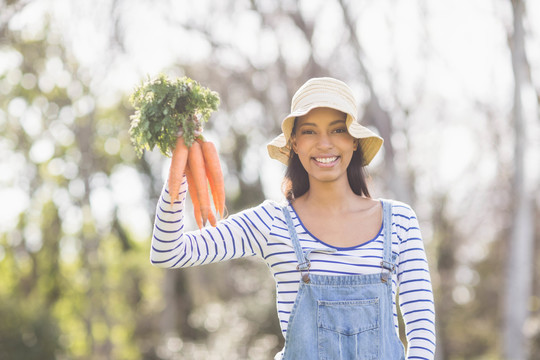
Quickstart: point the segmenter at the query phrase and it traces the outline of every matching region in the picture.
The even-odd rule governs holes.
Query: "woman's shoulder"
[[[412,218],[416,218],[416,216],[415,212],[412,207],[412,206],[407,203],[398,200],[392,199],[380,199],[383,203],[385,202],[389,204],[390,204],[392,211],[393,216],[397,216],[404,217],[410,220]]]
[[[278,201],[270,199],[266,199],[268,200],[263,201],[259,206],[272,211],[276,212],[281,212],[283,207],[287,207],[288,203],[287,201]]]

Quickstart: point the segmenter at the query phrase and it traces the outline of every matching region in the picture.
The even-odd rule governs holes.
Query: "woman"
[[[269,201],[220,221],[216,227],[194,232],[183,232],[184,204],[187,184],[182,185],[180,200],[171,206],[166,183],[158,203],[152,243],[151,262],[157,266],[169,268],[187,267],[255,255],[266,262],[276,282],[278,316],[285,341],[284,349],[276,355],[275,359],[405,359],[433,359],[435,350],[434,305],[428,266],[416,215],[408,205],[394,201],[371,199],[363,171],[381,147],[382,139],[358,123],[356,104],[352,91],[344,82],[331,78],[314,78],[306,82],[293,96],[290,114],[282,122],[283,133],[268,145],[269,155],[287,165],[284,186],[287,203],[281,204]],[[406,328],[408,347],[407,352],[400,341],[395,296],[398,287],[400,308]]]

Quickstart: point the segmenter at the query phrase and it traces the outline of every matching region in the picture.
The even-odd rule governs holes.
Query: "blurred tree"
[[[60,341],[60,333],[56,319],[52,318],[45,308],[39,307],[39,304],[26,304],[24,308],[13,299],[2,296],[0,299],[0,317],[2,321],[0,328],[0,357],[3,359],[55,359],[57,354],[63,351]]]
[[[534,195],[538,189],[538,184],[534,183],[535,175],[527,165],[528,154],[532,151],[530,139],[531,130],[537,126],[539,112],[538,99],[531,77],[531,71],[527,57],[525,42],[526,36],[524,26],[524,19],[526,15],[526,7],[524,0],[511,0],[513,20],[513,27],[512,32],[509,36],[509,44],[511,55],[514,80],[514,99],[513,116],[514,140],[514,166],[512,184],[512,229],[508,244],[507,276],[504,309],[504,357],[518,360],[530,358],[530,343],[525,328],[530,315],[532,296],[534,270],[533,265],[535,228],[534,223]]]
[[[280,119],[287,113],[293,93],[308,77],[329,75],[345,79],[359,95],[360,118],[385,138],[384,160],[370,167],[375,196],[392,197],[411,203],[417,210],[426,239],[437,300],[439,359],[502,358],[504,350],[498,329],[504,324],[502,307],[506,293],[503,264],[510,248],[503,246],[511,231],[512,199],[509,192],[519,190],[519,165],[512,184],[513,163],[506,152],[507,135],[512,130],[504,108],[493,94],[483,99],[470,93],[464,79],[443,82],[450,70],[446,53],[438,53],[437,34],[431,31],[442,3],[420,1],[407,3],[407,15],[401,1],[224,1],[204,2],[174,1],[158,3],[121,1],[62,3],[62,7],[79,26],[61,25],[49,12],[35,1],[0,1],[0,170],[1,201],[14,207],[0,222],[0,299],[16,299],[0,303],[0,316],[11,314],[0,325],[0,358],[32,358],[38,348],[44,358],[111,358],[134,359],[207,358],[268,359],[284,345],[275,313],[274,283],[263,263],[249,259],[178,271],[159,271],[148,263],[148,245],[155,204],[163,183],[164,157],[148,152],[140,161],[135,158],[127,135],[130,111],[124,100],[127,94],[109,95],[110,78],[133,66],[133,44],[144,44],[146,56],[158,62],[157,44],[174,59],[164,70],[173,76],[188,75],[220,93],[223,103],[204,132],[218,146],[224,167],[228,210],[232,213],[277,195],[268,177],[279,183],[280,166],[267,158],[264,145],[279,132]],[[450,126],[466,126],[473,133],[478,152],[467,154],[470,165],[449,181],[440,174],[448,158],[441,159],[441,142],[448,141],[445,130]],[[410,15],[409,24],[418,24],[418,42],[402,49],[399,20]],[[540,319],[539,274],[536,267],[531,308]],[[515,69],[527,69],[519,59],[519,32],[511,32]],[[531,94],[533,69],[515,77]],[[97,62],[75,56],[83,41]],[[449,83],[463,93],[460,104],[445,91]],[[106,36],[81,39],[74,36],[89,28]],[[531,315],[526,320],[528,336],[539,338]],[[452,157],[460,158],[461,137],[455,136]],[[487,162],[496,169],[488,181],[481,171]],[[516,154],[520,157],[519,140],[530,131],[515,131]],[[524,192],[537,203],[538,184]],[[465,120],[456,119],[455,107],[465,107]],[[422,70],[415,72],[404,65],[412,59]],[[389,62],[373,55],[382,48]],[[538,205],[529,203],[532,216]],[[455,37],[456,44],[469,40]]]
[[[90,75],[78,65],[49,21],[24,24],[24,14],[37,11],[35,2],[12,2],[6,4],[2,11],[0,55],[5,61],[0,72],[0,143],[2,168],[11,170],[1,180],[3,200],[3,207],[11,206],[10,217],[1,219],[0,297],[13,299],[1,302],[0,351],[2,359],[41,358],[138,358],[144,353],[153,358],[157,341],[150,341],[157,325],[153,320],[159,306],[156,284],[159,272],[147,267],[147,248],[139,242],[142,238],[131,226],[139,208],[148,213],[153,207],[150,196],[157,196],[160,184],[153,192],[153,175],[149,166],[143,162],[135,163],[127,132],[129,112],[121,101],[111,108],[101,107],[89,87]],[[125,186],[130,178],[132,182],[123,194],[127,199],[113,198],[113,189]],[[138,198],[133,194],[133,186],[145,184],[149,191]],[[142,222],[148,233],[151,219],[146,213]]]

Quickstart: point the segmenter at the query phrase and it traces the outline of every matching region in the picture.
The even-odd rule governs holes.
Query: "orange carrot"
[[[194,179],[190,169],[187,165],[185,172],[187,179],[188,185],[188,189],[191,199],[193,206],[194,213],[194,217],[200,230],[203,227],[202,220],[200,204],[199,202]],[[216,227],[217,223],[215,216],[210,210],[208,213],[208,220],[212,226]]]
[[[210,186],[214,203],[216,210],[223,219],[224,213],[225,199],[224,180],[218,154],[215,145],[211,142],[207,141],[202,143],[202,150],[204,158],[206,172]]]
[[[185,144],[182,136],[178,136],[174,150],[172,154],[168,180],[169,192],[171,199],[171,207],[178,198],[179,190],[183,179],[184,169],[185,169],[188,157],[188,149]]]
[[[189,166],[186,166],[185,172],[188,184],[188,190],[190,195],[194,210],[194,218],[200,230],[203,227],[199,201],[198,199],[197,192],[194,179]]]
[[[188,157],[188,165],[191,171],[193,178],[199,202],[203,226],[208,219],[208,213],[211,211],[210,202],[208,191],[208,183],[206,175],[205,165],[201,147],[199,143],[195,141],[192,144],[189,150]]]
[[[197,139],[197,141],[201,146],[205,163],[205,168],[206,174],[212,195],[214,205],[217,213],[219,213],[220,208],[219,204],[219,200],[215,192],[215,183],[213,178],[210,172],[210,167],[208,161],[209,155],[205,154],[205,149],[206,151],[209,147],[204,145],[206,142],[200,139]]]
[[[216,217],[215,216],[212,211],[209,211],[208,216],[208,221],[210,222],[211,226],[216,227],[217,225]]]

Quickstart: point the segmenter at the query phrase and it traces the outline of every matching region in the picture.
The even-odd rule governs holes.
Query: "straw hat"
[[[291,106],[291,113],[282,121],[281,128],[283,133],[276,137],[266,146],[270,157],[288,165],[290,153],[290,145],[289,141],[292,131],[295,118],[306,114],[314,108],[323,107],[332,108],[343,112],[347,114],[346,123],[349,133],[355,138],[359,139],[359,143],[364,155],[364,166],[369,164],[379,150],[383,143],[383,139],[367,128],[359,124],[356,118],[357,110],[356,102],[353,94],[350,88],[343,81],[328,77],[312,78],[299,88],[292,99]]]

